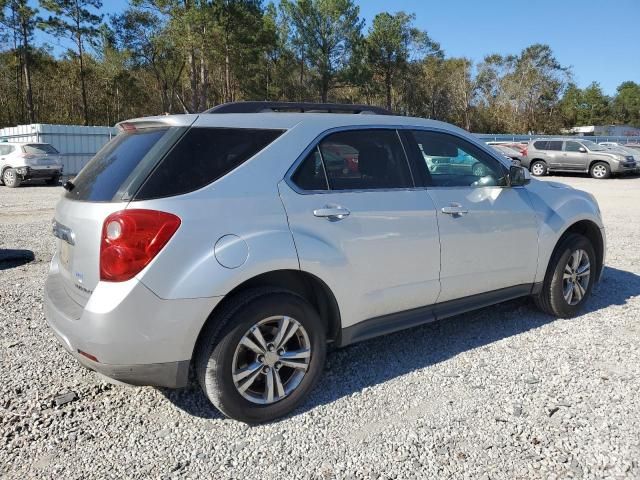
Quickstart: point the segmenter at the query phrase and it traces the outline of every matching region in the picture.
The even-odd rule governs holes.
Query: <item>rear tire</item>
[[[596,270],[597,264],[595,251],[590,241],[582,235],[576,234],[568,234],[557,246],[552,256],[546,273],[541,292],[534,297],[535,304],[544,312],[555,317],[564,318],[570,318],[576,315],[590,296],[597,274]],[[577,266],[573,265],[579,256],[575,252],[582,252],[582,256]],[[569,285],[574,285],[570,290]]]
[[[212,318],[203,333],[198,348],[195,365],[198,380],[205,394],[214,406],[226,416],[251,424],[271,421],[290,413],[307,397],[321,376],[326,354],[326,334],[323,322],[313,307],[303,298],[288,291],[269,289],[255,289],[241,293]],[[278,335],[279,331],[289,332],[295,330],[290,339],[281,344]],[[293,358],[294,352],[305,352],[303,356]],[[301,366],[289,367],[284,363],[294,363]],[[268,347],[255,350],[263,344]],[[249,386],[245,387],[245,382],[250,380]]]
[[[540,160],[535,160],[537,161],[533,161],[530,165],[530,170],[533,176],[543,176],[547,175],[548,171],[548,167],[546,163],[545,162]]]
[[[15,170],[14,168],[9,168],[4,171],[2,176],[3,182],[7,187],[12,188],[16,188],[20,186],[22,180]]]
[[[611,177],[611,172],[610,167],[607,163],[603,162],[596,162],[591,166],[590,171],[590,177],[597,179],[605,179]]]

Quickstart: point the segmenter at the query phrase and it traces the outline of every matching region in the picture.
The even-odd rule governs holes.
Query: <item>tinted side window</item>
[[[328,136],[320,143],[319,147],[331,190],[349,190],[399,188],[411,188],[413,184],[409,167],[402,145],[395,130],[374,129],[376,130],[358,130],[339,132]]]
[[[566,142],[565,143],[565,151],[572,152],[579,152],[579,149],[583,146],[577,142],[572,141],[568,141]]]
[[[561,151],[563,142],[561,141],[548,141],[547,144],[547,150],[557,151]]]
[[[300,165],[291,178],[294,183],[300,188],[304,190],[328,190],[328,187],[326,177],[322,163],[322,158],[317,147],[315,147]]]
[[[215,128],[191,128],[178,142],[151,174],[135,196],[136,200],[156,198],[182,194],[196,190],[213,182],[231,171],[258,153],[282,134],[281,130]]]
[[[506,185],[506,169],[495,159],[473,144],[453,135],[427,131],[413,131],[412,133],[424,163],[424,172],[432,186],[454,187],[467,186],[474,187]]]
[[[537,141],[532,145],[538,150],[546,150],[547,148],[547,143],[549,142],[543,141]]]
[[[152,148],[167,132],[167,128],[141,130],[135,133],[122,133],[118,135],[103,147],[81,171],[73,180],[74,188],[64,195],[68,198],[83,201],[106,202],[111,201],[125,181]]]

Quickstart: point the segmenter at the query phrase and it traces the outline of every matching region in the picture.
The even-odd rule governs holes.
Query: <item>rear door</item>
[[[536,215],[530,204],[525,187],[506,187],[507,168],[488,153],[459,136],[442,132],[418,130],[411,132],[416,144],[409,152],[456,158],[464,156],[483,166],[474,171],[440,174],[429,170],[425,162],[421,172],[427,187],[428,195],[435,204],[440,235],[441,253],[441,292],[438,298],[438,303],[505,288],[532,285],[536,273],[538,252],[538,223]]]
[[[551,140],[546,142],[545,151],[545,156],[551,169],[561,169],[559,170],[567,169],[566,162],[562,151],[563,143],[562,141]]]
[[[280,192],[287,214],[302,269],[323,279],[335,294],[340,305],[343,327],[347,327],[366,319],[435,303],[439,291],[440,248],[434,204],[424,190],[415,188],[408,162],[398,133],[393,129],[346,130],[330,134],[310,149],[293,174],[280,184]]]

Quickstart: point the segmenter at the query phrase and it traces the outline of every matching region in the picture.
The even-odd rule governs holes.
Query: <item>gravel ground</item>
[[[510,302],[445,321],[359,344],[330,354],[323,379],[311,398],[290,418],[256,428],[221,418],[195,386],[180,391],[113,386],[81,367],[59,346],[45,324],[41,300],[44,280],[54,243],[48,227],[61,187],[34,186],[11,190],[0,186],[0,249],[28,249],[36,257],[27,264],[0,262],[0,476],[8,478],[279,478],[640,478],[640,222],[640,178],[597,181],[581,177],[551,177],[594,193],[600,202],[608,232],[609,245],[605,275],[583,315],[571,320],[555,320],[538,312],[527,299]],[[66,392],[74,400],[57,407],[55,399]]]

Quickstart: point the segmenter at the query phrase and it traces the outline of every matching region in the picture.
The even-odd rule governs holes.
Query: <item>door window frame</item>
[[[422,158],[418,144],[413,137],[412,131],[419,131],[446,135],[454,138],[464,144],[469,145],[477,150],[487,158],[490,162],[494,162],[499,170],[500,169],[507,180],[506,185],[500,185],[492,186],[492,188],[511,188],[509,177],[509,167],[503,162],[487,148],[480,144],[474,143],[463,136],[447,130],[434,128],[424,127],[405,126],[404,128],[406,139],[409,145],[412,159],[411,162],[418,173],[418,177],[422,182],[422,187],[428,189],[439,189],[484,188],[482,187],[474,187],[470,185],[450,186],[443,186],[433,185],[424,158]]]
[[[297,193],[302,195],[323,194],[355,193],[405,191],[415,190],[423,188],[418,185],[416,167],[409,157],[405,136],[401,133],[409,127],[405,125],[353,125],[332,128],[323,132],[314,139],[296,159],[286,173],[284,179],[288,186]],[[298,186],[292,179],[293,175],[312,152],[315,148],[320,152],[323,168],[326,177],[326,168],[319,145],[328,137],[336,133],[352,131],[365,131],[368,130],[383,130],[394,131],[402,148],[403,155],[408,168],[413,186],[386,188],[344,189],[332,189],[327,179],[327,190],[305,190]]]

